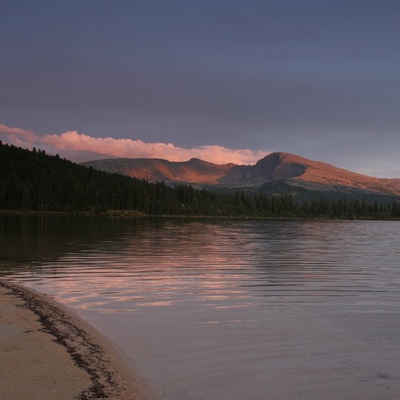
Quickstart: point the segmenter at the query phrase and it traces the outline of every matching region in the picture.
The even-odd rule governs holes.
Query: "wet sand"
[[[76,316],[65,310],[49,297],[8,282],[0,281],[0,391],[2,400],[40,399],[44,400],[97,399],[133,400],[152,398],[149,389],[135,378],[131,372],[120,360],[108,343],[87,324]]]

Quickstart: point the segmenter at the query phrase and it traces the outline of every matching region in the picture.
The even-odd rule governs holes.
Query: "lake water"
[[[400,399],[400,222],[330,221],[286,221],[151,219],[133,219],[76,217],[0,216],[0,276],[48,294],[80,315],[111,340],[134,370],[153,387],[161,399],[243,400],[256,399],[280,400],[297,399],[317,400]]]

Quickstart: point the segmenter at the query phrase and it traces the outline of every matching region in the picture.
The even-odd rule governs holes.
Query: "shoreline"
[[[28,359],[45,371],[40,375],[40,379],[27,382],[27,394],[37,385],[43,385],[42,391],[48,384],[49,399],[55,398],[49,392],[60,390],[57,386],[64,385],[65,392],[75,392],[74,396],[69,398],[84,400],[102,399],[125,400],[153,399],[150,389],[136,378],[131,370],[122,361],[110,344],[87,323],[60,305],[48,296],[4,280],[0,280],[0,329],[0,356],[7,362],[4,356],[9,357],[10,365],[19,357],[23,357],[17,362],[18,371],[10,371],[10,376],[3,381],[2,385],[13,391],[13,385],[21,384],[18,380],[18,376],[37,372],[28,370]],[[62,373],[59,378],[50,375],[56,370],[54,364],[59,359],[57,366]],[[26,397],[15,397],[15,393],[11,393],[9,398],[15,400]],[[55,353],[50,357],[51,352]]]
[[[370,216],[362,216],[358,215],[346,216],[330,216],[326,215],[310,216],[269,216],[235,215],[204,215],[166,214],[156,215],[139,212],[135,210],[126,210],[90,211],[45,211],[23,210],[0,210],[0,215],[9,216],[61,216],[99,217],[123,218],[130,219],[187,219],[200,220],[198,219],[211,220],[250,220],[273,221],[341,221],[396,222],[400,221],[400,217],[387,217],[381,218]]]

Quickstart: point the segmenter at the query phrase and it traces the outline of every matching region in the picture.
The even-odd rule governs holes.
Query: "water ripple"
[[[0,243],[1,275],[50,294],[72,307],[125,348],[146,375],[164,391],[164,398],[171,399],[186,388],[196,399],[243,398],[240,394],[245,388],[250,398],[262,398],[262,390],[276,390],[277,398],[293,398],[316,399],[337,381],[348,389],[353,387],[367,399],[379,398],[374,380],[361,389],[359,376],[378,376],[376,371],[387,371],[385,376],[395,376],[400,350],[397,341],[400,331],[399,315],[400,299],[400,224],[395,222],[309,221],[206,221],[89,219],[48,220],[44,225],[35,220],[2,223],[0,218],[0,231],[4,240]],[[284,373],[305,390],[302,396],[277,385]],[[321,377],[319,394],[312,395],[310,380],[315,372]],[[399,383],[391,380],[391,388],[400,396]],[[340,396],[341,388],[335,385],[336,398],[353,398]],[[218,377],[218,391],[210,388]],[[269,368],[271,379],[265,376],[265,367]],[[237,380],[242,386],[231,385]],[[250,373],[240,375],[244,369]]]

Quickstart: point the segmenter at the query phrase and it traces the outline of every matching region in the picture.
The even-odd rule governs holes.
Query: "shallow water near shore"
[[[0,276],[50,295],[75,311],[111,340],[134,369],[151,384],[162,399],[317,399],[397,399],[400,395],[400,223],[360,221],[269,221],[231,220],[138,219],[49,216],[0,216]]]

